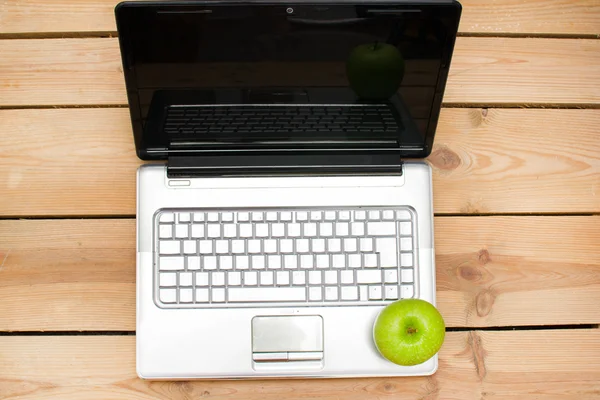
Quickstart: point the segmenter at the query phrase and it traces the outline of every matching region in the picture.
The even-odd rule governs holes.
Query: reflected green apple
[[[359,98],[367,100],[388,100],[398,89],[402,81],[404,75],[405,65],[403,58],[396,46],[385,43],[377,42],[375,43],[365,44],[355,47],[350,54],[346,63],[346,73],[350,86]]]

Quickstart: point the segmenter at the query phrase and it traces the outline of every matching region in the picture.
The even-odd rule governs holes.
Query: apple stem
[[[417,329],[413,327],[410,327],[407,329],[407,333],[412,335],[413,334],[417,332]]]

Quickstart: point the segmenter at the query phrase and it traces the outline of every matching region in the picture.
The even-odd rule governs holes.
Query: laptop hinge
[[[342,153],[332,154],[287,154],[283,153],[273,154],[243,154],[239,153],[195,156],[175,156],[169,157],[167,167],[168,178],[177,177],[238,176],[321,175],[365,175],[379,174],[402,175],[402,162],[397,154],[375,152],[370,154]]]

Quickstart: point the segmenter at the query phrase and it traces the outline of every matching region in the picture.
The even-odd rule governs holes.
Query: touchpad
[[[256,362],[319,360],[323,359],[323,320],[321,316],[255,316],[252,321],[252,336],[253,358]]]

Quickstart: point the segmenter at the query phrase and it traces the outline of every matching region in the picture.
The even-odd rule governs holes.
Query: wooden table
[[[316,380],[146,382],[135,377],[135,169],[141,162],[136,158],[128,115],[113,14],[114,0],[3,0],[0,9],[0,399],[256,399],[267,400],[292,399],[600,399],[600,77],[600,0],[463,0],[464,12],[435,148],[429,160],[435,171],[435,195],[438,304],[448,324],[448,337],[441,351],[439,371],[431,377]]]

